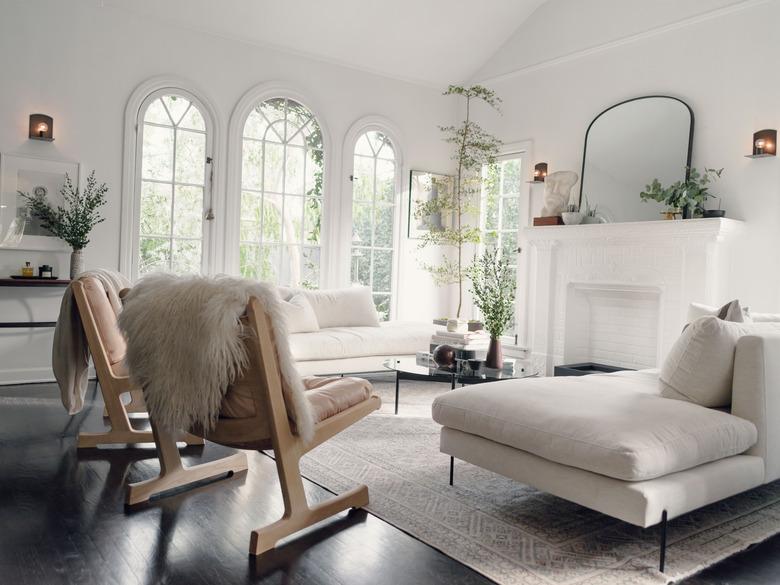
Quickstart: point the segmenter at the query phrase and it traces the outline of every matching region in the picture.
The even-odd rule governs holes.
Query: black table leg
[[[456,387],[456,378],[457,378],[456,374],[453,373],[452,375],[451,382],[451,388],[453,391]]]
[[[400,376],[400,372],[398,371],[396,372],[395,393],[395,405],[394,412],[396,416],[398,414],[399,402],[399,394]]]
[[[454,475],[454,457],[450,456],[450,466],[449,485],[453,487]]]

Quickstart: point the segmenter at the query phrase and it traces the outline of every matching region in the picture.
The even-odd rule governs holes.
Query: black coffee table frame
[[[420,381],[430,381],[449,382],[452,390],[456,388],[458,384],[465,386],[510,379],[516,379],[536,376],[536,373],[528,373],[522,372],[516,375],[499,372],[494,375],[489,375],[474,373],[465,373],[461,371],[431,367],[425,372],[415,372],[407,370],[412,366],[403,366],[401,360],[386,360],[385,366],[388,370],[395,371],[396,375],[395,388],[395,397],[394,414],[398,414],[399,407],[400,385],[401,380]],[[414,367],[422,370],[426,367],[414,363]]]
[[[518,375],[508,374],[497,372],[495,376],[476,374],[465,374],[461,371],[443,369],[431,367],[426,371],[416,372],[405,370],[399,359],[385,361],[385,368],[396,371],[394,415],[397,415],[399,407],[400,385],[401,380],[450,382],[453,391],[459,382],[462,386],[472,385],[509,379],[518,379],[538,376],[537,372],[522,372]],[[450,457],[449,485],[453,485],[454,477],[454,457]],[[415,363],[414,367],[424,371],[425,366],[421,366]]]

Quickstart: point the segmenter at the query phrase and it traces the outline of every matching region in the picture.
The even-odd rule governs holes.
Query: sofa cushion
[[[339,289],[329,289],[317,290],[299,289],[295,290],[279,287],[278,293],[282,299],[287,299],[289,295],[301,294],[305,296],[312,306],[320,328],[362,326],[379,327],[379,318],[374,304],[371,288],[364,286],[355,286]]]
[[[706,407],[727,407],[731,402],[734,356],[739,338],[752,332],[763,332],[780,331],[780,323],[736,323],[722,320],[715,316],[705,316],[696,320],[686,328],[670,350],[662,366],[659,378],[663,397],[681,400],[687,400]]]
[[[496,382],[458,389],[437,397],[433,404],[433,419],[440,424],[522,450],[555,462],[627,481],[647,480],[744,452],[757,441],[757,431],[753,423],[727,413],[658,396],[657,370],[576,377],[532,378]]]
[[[700,303],[693,302],[689,305],[687,322],[690,323],[704,316],[715,316],[723,320],[735,322],[752,322],[749,310],[741,306],[739,300],[733,300],[720,307],[715,307]]]
[[[403,322],[387,322],[378,327],[336,327],[324,328],[314,332],[293,334],[289,336],[289,344],[295,361],[331,360],[378,355],[413,355],[418,351],[427,350],[434,327],[426,324]]]
[[[288,300],[280,300],[280,305],[287,327],[288,334],[303,332],[310,332],[319,330],[318,320],[308,299],[303,294],[296,294]]]

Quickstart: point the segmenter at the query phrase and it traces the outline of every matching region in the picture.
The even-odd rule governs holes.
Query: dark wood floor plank
[[[341,514],[282,542],[278,548],[256,558],[248,555],[249,531],[278,519],[284,510],[274,460],[260,453],[249,453],[250,470],[234,477],[210,483],[129,509],[124,506],[124,483],[153,477],[160,470],[152,444],[136,448],[105,448],[76,451],[75,437],[80,428],[92,431],[103,429],[102,404],[97,388],[92,384],[84,412],[72,418],[65,414],[56,387],[50,384],[0,387],[0,559],[0,583],[32,585],[73,584],[130,585],[174,584],[199,585],[241,584],[296,585],[394,585],[417,584],[444,585],[485,585],[492,582],[474,571],[362,510]],[[764,585],[780,583],[780,537],[775,537],[686,581],[686,585]],[[215,444],[184,449],[186,465],[218,458],[231,451]],[[312,502],[324,500],[332,494],[308,480],[305,491]],[[146,420],[136,419],[133,425],[145,429]]]

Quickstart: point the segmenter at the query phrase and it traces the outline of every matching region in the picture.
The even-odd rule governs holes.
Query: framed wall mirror
[[[693,110],[683,101],[674,97],[655,95],[640,97],[618,103],[601,112],[591,123],[586,132],[580,188],[580,205],[582,209],[586,202],[597,209],[597,215],[610,222],[661,220],[665,206],[654,201],[644,202],[640,199],[640,193],[656,177],[664,186],[684,178],[691,163],[694,122]]]

